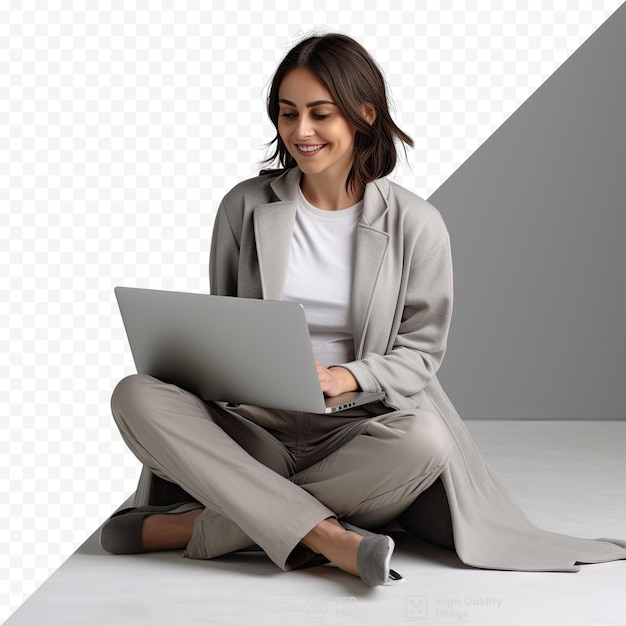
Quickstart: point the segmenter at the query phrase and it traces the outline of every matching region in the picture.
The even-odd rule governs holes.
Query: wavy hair
[[[268,148],[275,144],[274,153],[263,163],[271,164],[277,161],[283,169],[297,166],[295,160],[288,151],[278,132],[279,103],[278,96],[280,86],[287,73],[296,68],[303,67],[309,70],[329,92],[344,116],[355,129],[353,165],[346,181],[346,189],[357,192],[369,182],[389,174],[394,168],[398,159],[397,140],[402,143],[406,154],[406,145],[413,146],[413,140],[396,125],[390,114],[385,81],[382,72],[369,54],[358,42],[343,34],[331,33],[304,39],[289,51],[278,67],[272,79],[267,99],[267,112],[277,132],[273,140],[268,144]],[[363,116],[363,105],[371,106],[376,114],[374,122],[370,125]]]

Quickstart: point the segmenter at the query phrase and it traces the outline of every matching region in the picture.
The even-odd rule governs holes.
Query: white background
[[[388,78],[398,123],[417,143],[393,178],[427,198],[622,4],[617,1],[595,3],[594,9],[559,0],[547,8],[537,1],[515,4],[491,1],[458,3],[391,0],[385,10],[375,1],[342,3],[349,10],[335,10],[336,2],[316,2],[312,8],[273,11],[274,3],[231,0],[227,2],[0,2],[0,313],[0,464],[0,620],[8,616],[133,492],[141,467],[121,441],[110,416],[109,396],[116,381],[134,369],[113,295],[115,284],[208,292],[208,253],[214,212],[222,195],[239,180],[255,175],[274,131],[263,109],[266,87],[277,64],[291,46],[311,31],[340,31],[355,37],[374,55]]]

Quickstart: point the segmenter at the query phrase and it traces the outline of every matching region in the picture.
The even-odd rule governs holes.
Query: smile
[[[307,145],[301,144],[296,144],[296,147],[299,153],[309,156],[311,156],[319,152],[323,148],[324,148],[326,144]]]

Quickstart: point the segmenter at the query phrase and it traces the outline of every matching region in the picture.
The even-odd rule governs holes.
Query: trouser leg
[[[217,424],[214,416],[220,412],[216,405],[211,408],[192,394],[147,376],[135,375],[122,380],[117,386],[112,398],[112,411],[124,440],[141,462],[158,475],[178,484],[212,512],[235,522],[245,536],[262,547],[278,566],[284,568],[289,555],[302,538],[323,519],[333,516],[333,512],[306,491],[275,470],[289,472],[289,453],[276,441],[271,454],[268,453],[269,439],[260,449],[260,456],[272,462],[272,469],[253,457]]]
[[[310,493],[342,519],[348,520],[362,527],[373,529],[385,526],[411,505],[419,495],[428,490],[443,470],[449,456],[450,442],[447,430],[439,416],[429,412],[417,410],[391,413],[372,418],[350,418],[345,420],[345,428],[352,431],[352,437],[333,452],[328,452],[324,443],[309,449],[309,454],[293,457],[296,466],[305,468],[293,474],[290,479]],[[223,516],[208,510],[197,518],[193,538],[187,548],[186,555],[195,558],[210,558],[247,546],[237,526]],[[240,422],[232,419],[224,424],[232,436],[242,442],[241,433],[235,429],[250,429],[251,439],[268,435],[259,425],[244,420]],[[297,567],[307,562],[307,553],[299,548],[290,555],[285,568]],[[336,448],[338,439],[344,439],[341,433],[335,431],[328,441]],[[269,423],[268,412],[262,411],[260,422]],[[326,416],[316,416],[323,421]]]
[[[395,519],[434,483],[446,465],[451,445],[447,429],[439,416],[427,411],[416,410],[383,414],[376,417],[345,418],[342,427],[332,430],[332,435],[314,447],[301,446],[306,453],[293,455],[292,459],[297,470],[291,472],[291,480],[324,504],[340,518],[370,529],[382,527]],[[211,512],[207,512],[197,519],[194,538],[188,547],[187,554],[199,558],[210,558],[226,552],[220,536],[237,537],[230,521]],[[259,447],[248,443],[264,436],[273,439],[263,428],[247,420],[237,421],[238,413],[223,424],[231,436],[252,449]],[[252,408],[248,410],[240,408],[240,412],[267,425],[272,420],[270,412]],[[238,429],[250,429],[250,436],[243,439]],[[327,416],[310,416],[319,420],[318,426],[326,423]],[[322,429],[309,427],[305,434],[320,433]],[[246,546],[245,542],[233,548],[234,542],[229,542],[232,551]],[[303,555],[292,555],[296,561]]]
[[[338,436],[343,443],[337,451],[337,433],[329,439],[333,453],[323,441],[301,456],[294,456],[261,426],[213,405],[208,406],[191,394],[148,377],[133,376],[119,384],[112,401],[114,415],[129,446],[143,463],[157,474],[180,485],[208,508],[196,519],[193,536],[184,554],[193,558],[210,558],[258,543],[280,567],[290,568],[303,557],[294,553],[288,564],[287,557],[303,536],[318,523],[333,514],[368,528],[380,527],[397,517],[439,476],[447,460],[450,444],[446,429],[439,417],[426,411],[394,412],[371,418],[346,418]],[[261,421],[268,427],[273,414],[266,411]],[[283,477],[277,497],[274,479]],[[290,476],[292,490],[281,491]],[[299,492],[300,497],[291,503],[292,494]],[[349,430],[348,440],[341,432]],[[302,499],[304,491],[312,497]]]
[[[292,479],[330,509],[341,519],[346,519],[357,525],[370,529],[384,526],[397,517],[415,501],[418,495],[430,487],[442,472],[447,462],[451,445],[447,429],[438,415],[425,411],[416,410],[391,413],[366,420],[362,431],[338,450],[311,466],[297,473]]]

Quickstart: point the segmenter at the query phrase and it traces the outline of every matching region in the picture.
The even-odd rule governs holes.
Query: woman
[[[385,391],[384,401],[331,417],[205,402],[176,387],[145,376],[130,376],[119,383],[112,398],[113,415],[129,447],[151,472],[178,484],[198,502],[121,511],[103,526],[102,547],[117,553],[183,548],[190,558],[210,558],[258,544],[280,568],[289,569],[329,561],[373,587],[397,580],[389,565],[394,543],[388,536],[360,529],[381,529],[394,520],[420,537],[454,549],[466,564],[505,569],[575,569],[575,563],[626,558],[625,543],[576,539],[544,532],[531,525],[492,476],[434,376],[443,358],[452,308],[452,272],[448,234],[439,213],[429,204],[386,179],[397,161],[396,140],[413,145],[390,117],[383,76],[364,48],[346,36],[332,34],[306,39],[292,49],[277,69],[268,98],[268,113],[277,130],[275,158],[283,168],[243,182],[226,195],[216,217],[211,253],[211,291],[216,295],[292,300],[304,303],[323,393],[332,397],[349,390]]]

